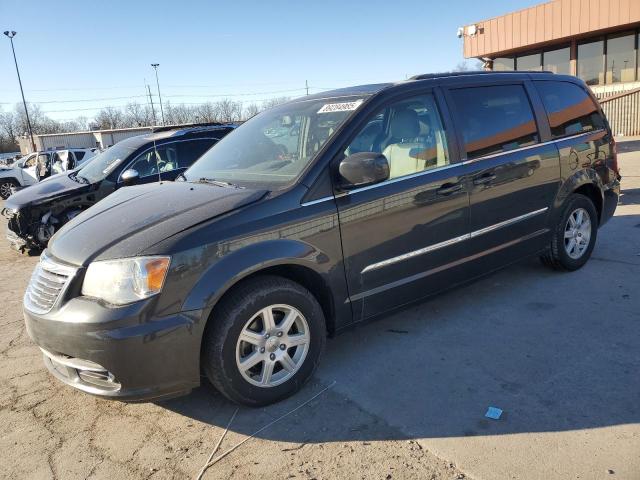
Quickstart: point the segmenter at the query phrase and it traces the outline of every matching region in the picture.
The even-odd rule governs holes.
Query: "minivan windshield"
[[[214,180],[245,186],[255,186],[268,189],[278,189],[291,183],[306,167],[341,125],[365,101],[363,96],[307,100],[290,102],[258,114],[225,137],[187,170],[184,175],[187,181]]]
[[[77,172],[77,176],[81,179],[85,179],[89,183],[94,183],[103,180],[108,175],[139,146],[139,142],[132,146],[125,140],[110,147],[103,152],[90,159],[88,163]]]

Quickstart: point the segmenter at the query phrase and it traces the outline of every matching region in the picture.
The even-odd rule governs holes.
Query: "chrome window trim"
[[[599,129],[588,132],[583,132],[575,135],[552,140],[546,142],[538,143],[515,149],[479,157],[473,159],[467,160],[425,170],[408,175],[387,180],[386,181],[351,190],[345,192],[346,195],[349,195],[360,192],[383,186],[437,172],[459,166],[465,166],[480,161],[494,158],[535,148],[549,145],[567,140],[575,139],[580,137],[599,133],[606,131],[603,129]]]
[[[450,168],[457,167],[464,165],[465,164],[461,162],[451,164],[433,168],[400,177],[395,178],[391,179],[378,183],[346,191],[346,194],[349,195],[356,193],[391,184],[401,181],[419,177],[425,175],[436,172],[445,170]]]
[[[481,160],[494,158],[509,154],[516,152],[524,151],[538,147],[545,146],[556,143],[561,141],[573,139],[583,136],[589,135],[605,131],[603,129],[599,129],[588,132],[584,132],[570,136],[560,138],[540,143],[536,143],[532,145],[529,145],[515,149],[482,156],[468,160],[465,160],[461,163],[464,165],[474,163]]]
[[[548,206],[543,208],[536,210],[478,230],[434,244],[381,261],[367,266],[360,272],[362,274],[388,266],[393,264],[449,246],[462,242],[516,223],[540,214],[548,210]]]
[[[301,206],[304,207],[313,205],[321,203],[326,201],[333,200],[334,200],[334,196],[326,196],[328,197],[324,197],[306,202],[301,203]]]

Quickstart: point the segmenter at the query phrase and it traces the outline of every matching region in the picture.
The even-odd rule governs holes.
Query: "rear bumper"
[[[36,315],[25,308],[24,313],[27,332],[32,339],[43,351],[45,364],[51,373],[61,381],[82,391],[105,398],[127,401],[142,401],[165,398],[185,394],[200,384],[200,345],[203,327],[203,311],[199,310],[160,317],[151,317],[153,299],[122,307],[112,308],[86,298],[78,297],[69,301],[59,309],[46,315]]]
[[[614,214],[617,206],[620,194],[620,179],[616,179],[616,180],[605,186],[604,192],[602,213],[600,223],[601,226],[605,224]]]

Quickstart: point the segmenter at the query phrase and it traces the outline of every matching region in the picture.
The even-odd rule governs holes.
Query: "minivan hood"
[[[76,265],[88,265],[91,261],[135,256],[156,243],[199,223],[221,215],[261,199],[267,192],[263,190],[244,189],[206,184],[195,184],[184,182],[164,182],[159,184],[151,184],[122,188],[77,216],[59,230],[49,242],[48,250],[49,254],[63,261]]]
[[[18,191],[10,196],[5,202],[5,207],[14,210],[19,210],[27,206],[43,204],[67,195],[79,193],[83,190],[91,189],[91,185],[77,182],[71,179],[68,171],[48,178],[40,182]]]

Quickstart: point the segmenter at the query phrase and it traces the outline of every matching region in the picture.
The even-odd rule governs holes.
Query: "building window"
[[[608,37],[607,42],[607,52],[606,56],[607,60],[606,79],[606,83],[630,82],[635,80],[636,63],[635,40],[635,33],[627,33]]]
[[[543,54],[543,58],[544,70],[553,72],[553,73],[571,75],[570,56],[570,47],[566,47],[558,49],[546,51]]]
[[[493,71],[514,71],[514,58],[497,58],[493,60]]]
[[[516,60],[516,69],[519,71],[541,71],[541,55],[542,54],[538,53],[533,54],[518,56]]]
[[[604,40],[598,40],[593,42],[578,44],[577,68],[578,77],[582,79],[588,85],[599,85],[604,84]]]

